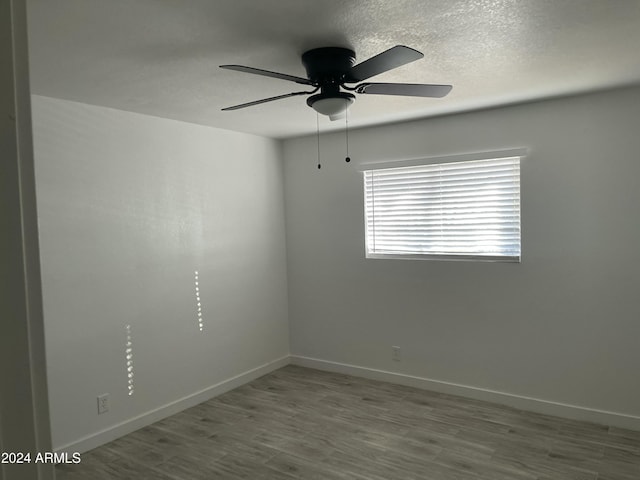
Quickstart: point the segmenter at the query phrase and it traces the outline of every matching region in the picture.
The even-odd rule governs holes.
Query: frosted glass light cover
[[[353,99],[349,98],[343,98],[324,98],[316,100],[311,107],[319,113],[324,115],[331,116],[337,115],[347,110],[349,106],[353,103]]]

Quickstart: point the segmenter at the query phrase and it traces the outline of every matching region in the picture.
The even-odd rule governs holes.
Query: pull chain
[[[349,112],[348,107],[345,113],[345,123],[346,143],[346,156],[345,160],[348,164],[351,160],[351,159],[349,155],[349,127],[348,118]]]
[[[320,146],[319,125],[319,114],[317,113],[316,112],[317,139],[317,157],[318,163],[316,168],[321,169],[320,156]]]

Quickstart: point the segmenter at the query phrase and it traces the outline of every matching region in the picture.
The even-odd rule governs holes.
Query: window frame
[[[454,261],[492,262],[507,263],[522,263],[522,168],[523,162],[528,154],[528,148],[516,148],[503,150],[478,152],[463,154],[430,157],[391,161],[383,161],[363,162],[360,166],[363,206],[363,218],[365,258],[370,259],[384,259]],[[508,158],[519,158],[520,163],[519,186],[519,201],[520,213],[519,217],[520,249],[520,255],[489,255],[462,253],[458,254],[452,253],[437,254],[431,253],[410,253],[406,254],[396,253],[369,253],[368,236],[365,172],[375,170],[394,168],[431,165],[483,160],[504,159]]]

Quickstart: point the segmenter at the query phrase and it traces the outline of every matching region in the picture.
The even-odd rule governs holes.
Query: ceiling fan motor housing
[[[325,88],[330,89],[335,85],[335,91],[338,91],[339,87],[344,81],[348,73],[354,65],[356,58],[354,51],[346,48],[336,47],[325,47],[309,50],[302,55],[302,62],[306,70],[308,78],[315,84],[319,85],[324,93]]]
[[[320,93],[307,98],[307,104],[321,114],[332,116],[337,115],[346,110],[355,98],[352,94],[340,91],[340,87],[344,82],[356,60],[355,52],[347,48],[335,47],[325,47],[309,50],[302,55],[302,62],[306,70],[308,78],[320,88]]]

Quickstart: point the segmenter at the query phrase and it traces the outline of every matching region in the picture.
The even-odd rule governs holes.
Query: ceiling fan
[[[452,90],[452,85],[389,83],[362,82],[374,76],[425,57],[421,52],[403,45],[397,45],[354,66],[356,56],[353,50],[340,47],[326,47],[309,50],[302,55],[302,61],[307,73],[306,78],[239,65],[220,65],[221,68],[286,80],[315,88],[310,91],[299,91],[224,108],[223,111],[235,110],[298,95],[312,95],[307,98],[307,104],[319,113],[328,116],[333,120],[344,117],[346,111],[356,98],[351,92],[359,94],[391,95],[442,98]],[[350,87],[346,84],[357,84]]]

